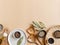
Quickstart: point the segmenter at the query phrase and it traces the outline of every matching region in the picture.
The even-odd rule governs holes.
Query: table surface
[[[13,31],[14,29],[19,28],[21,29],[26,33],[26,30],[33,20],[34,21],[40,21],[44,23],[45,23],[45,24],[47,28],[51,26],[52,25],[60,25],[60,0],[0,0],[0,24],[3,24],[5,29],[5,27],[8,28],[9,32]],[[3,45],[8,45],[7,40],[8,39],[5,39],[2,44]],[[27,42],[27,44],[25,45],[34,45]],[[26,35],[27,35],[28,34],[26,34]]]

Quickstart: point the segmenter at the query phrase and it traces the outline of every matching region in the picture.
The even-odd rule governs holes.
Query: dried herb
[[[21,45],[22,41],[23,41],[23,37],[22,37],[18,40],[17,45]]]
[[[38,30],[40,30],[44,28],[45,28],[45,27],[44,23],[40,22],[38,22],[32,21],[33,26]]]
[[[43,22],[39,22],[39,24],[41,28],[41,29],[45,28],[45,24]]]

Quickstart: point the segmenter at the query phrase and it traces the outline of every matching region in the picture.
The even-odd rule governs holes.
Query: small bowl
[[[3,26],[4,25],[0,24],[0,31],[3,30]]]
[[[54,43],[54,39],[53,38],[49,38],[48,41],[49,44],[53,44]]]
[[[46,35],[46,31],[42,30],[38,33],[38,34],[40,38],[44,38]]]
[[[13,35],[14,38],[20,38],[21,37],[21,33],[18,31],[16,31]]]
[[[60,38],[60,30],[58,30],[53,33],[54,38]]]

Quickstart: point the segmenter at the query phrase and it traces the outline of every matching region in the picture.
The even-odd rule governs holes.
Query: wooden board
[[[9,45],[8,40],[8,38],[4,38],[1,45]]]

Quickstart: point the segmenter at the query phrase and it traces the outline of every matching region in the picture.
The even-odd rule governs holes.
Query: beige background
[[[45,23],[47,27],[52,26],[50,25],[55,25],[60,24],[60,0],[0,0],[0,23],[4,25],[6,27],[8,27],[9,31],[11,31],[16,28],[20,28],[24,30],[25,31],[28,26],[34,19],[34,21],[38,20],[36,21],[41,21]]]

